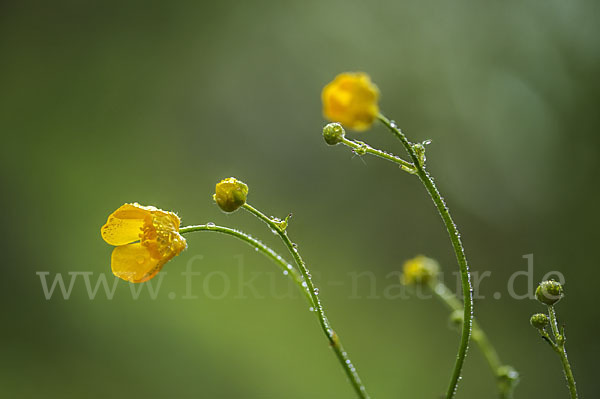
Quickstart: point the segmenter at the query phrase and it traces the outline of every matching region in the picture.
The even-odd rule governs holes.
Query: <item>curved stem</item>
[[[369,395],[347,353],[344,349],[338,336],[329,323],[318,295],[318,291],[312,282],[311,275],[299,253],[296,246],[290,239],[286,230],[287,221],[281,221],[270,218],[255,208],[246,203],[242,207],[264,222],[275,232],[279,235],[294,259],[304,279],[303,285],[311,296],[315,311],[322,329],[329,341],[339,361],[350,381],[355,391],[360,398],[368,399]]]
[[[272,260],[280,267],[285,275],[289,275],[301,289],[301,290],[312,304],[312,298],[304,287],[303,284],[303,278],[296,269],[281,256],[258,240],[241,231],[221,226],[210,224],[204,225],[193,225],[180,228],[179,233],[182,234],[193,232],[212,231],[232,236],[241,240],[252,246]]]
[[[559,350],[557,346],[551,338],[545,329],[540,329],[542,330],[539,330],[541,337],[550,345],[552,349],[558,353]]]
[[[493,345],[492,345],[484,331],[480,326],[474,317],[472,329],[472,339],[477,344],[497,379],[497,382],[500,398],[505,399],[513,398],[514,385],[518,376],[506,376],[506,370],[502,370],[504,366],[500,360],[499,356]],[[443,282],[430,282],[429,287],[434,293],[450,310],[454,311],[463,312],[463,305]],[[511,369],[512,373],[517,373]],[[510,380],[506,381],[507,377]]]
[[[451,216],[448,208],[429,174],[425,169],[413,147],[406,137],[396,125],[380,113],[377,118],[398,138],[405,148],[414,164],[417,174],[427,190],[440,214],[450,237],[460,270],[464,305],[464,320],[459,347],[453,373],[451,379],[446,395],[447,399],[453,398],[456,392],[462,369],[467,352],[471,334],[473,313],[473,303],[472,290],[468,265],[458,230]]]
[[[558,354],[559,354],[569,389],[571,399],[577,399],[578,397],[576,389],[576,384],[569,361],[568,360],[565,344],[566,338],[563,330],[562,334],[559,330],[554,306],[550,305],[548,307],[550,318],[551,328],[556,341],[556,343],[553,347]]]

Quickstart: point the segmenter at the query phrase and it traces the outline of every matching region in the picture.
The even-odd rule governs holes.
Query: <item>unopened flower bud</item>
[[[236,210],[240,207],[245,204],[248,193],[248,186],[242,182],[233,177],[220,181],[216,186],[214,198],[219,207],[226,212],[232,212]]]
[[[452,325],[459,326],[461,326],[464,321],[464,312],[460,310],[455,310],[453,311],[452,311],[449,318]]]
[[[329,123],[324,127],[323,132],[323,136],[327,144],[331,145],[335,145],[339,143],[344,139],[345,133],[344,129],[340,123]]]
[[[564,293],[562,285],[558,282],[553,280],[548,280],[540,283],[535,293],[537,300],[547,305],[553,305],[559,301],[563,297]]]
[[[407,285],[416,284],[414,285],[423,284],[427,284],[436,278],[439,272],[439,265],[436,260],[420,255],[408,260],[404,263],[403,270],[402,282]]]
[[[532,315],[530,319],[530,324],[534,327],[541,330],[545,328],[549,323],[549,319],[547,315],[542,313],[538,313],[533,315]]]
[[[424,166],[426,161],[425,148],[425,146],[421,143],[415,143],[417,144],[413,144],[413,150],[414,150],[421,165]]]
[[[519,380],[519,374],[512,366],[504,365],[498,368],[497,375],[499,382],[509,390],[517,384]]]

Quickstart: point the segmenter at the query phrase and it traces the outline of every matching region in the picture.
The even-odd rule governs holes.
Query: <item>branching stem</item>
[[[409,155],[416,169],[416,173],[419,177],[432,199],[444,223],[449,235],[460,270],[463,296],[464,309],[463,313],[464,319],[460,342],[453,372],[446,396],[449,399],[453,398],[456,392],[462,369],[467,352],[471,335],[473,312],[473,304],[472,289],[468,264],[458,230],[450,214],[449,209],[445,203],[429,173],[425,169],[425,167],[415,149],[395,123],[391,121],[381,114],[377,117],[400,141]]]
[[[281,256],[260,241],[241,231],[234,229],[209,223],[204,225],[196,225],[183,227],[179,231],[180,234],[184,234],[194,232],[210,231],[232,236],[248,244],[272,260],[281,268],[284,275],[289,275],[292,279],[301,289],[301,290],[312,304],[312,298],[303,286],[303,277],[296,269]]]
[[[578,397],[575,379],[568,359],[565,345],[566,339],[563,327],[562,331],[558,329],[558,324],[555,310],[553,305],[548,305],[548,311],[550,318],[551,329],[556,341],[550,344],[560,357],[568,387],[569,387],[570,395],[571,399],[577,399]]]
[[[344,137],[341,142],[354,150],[354,152],[360,155],[367,153],[375,155],[400,165],[402,169],[419,177],[433,201],[439,213],[448,232],[457,261],[459,266],[462,286],[463,305],[463,315],[464,319],[459,346],[454,368],[446,395],[446,399],[452,399],[456,392],[471,337],[473,312],[473,304],[472,289],[468,264],[458,230],[445,203],[432,178],[425,168],[423,154],[418,154],[415,147],[395,124],[383,115],[379,113],[378,118],[400,141],[409,155],[412,163],[405,161],[398,157],[373,148],[364,143],[348,139]]]

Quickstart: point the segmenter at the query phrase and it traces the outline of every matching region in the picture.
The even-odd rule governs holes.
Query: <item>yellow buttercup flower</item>
[[[176,214],[158,209],[152,206],[142,206],[137,203],[123,205],[110,215],[107,222],[101,229],[102,238],[109,244],[117,247],[112,251],[111,266],[114,275],[124,280],[135,283],[145,282],[155,276],[169,260],[183,251],[187,246],[186,241],[179,233],[180,219]]]
[[[433,259],[420,255],[419,255],[414,258],[408,260],[404,263],[403,268],[402,282],[407,285],[411,285],[426,284],[435,279],[439,272],[439,263]]]
[[[367,74],[360,72],[355,73],[344,73],[340,74],[331,82],[324,87],[322,93],[323,112],[325,117],[333,122],[339,122],[345,127],[359,131],[368,129],[372,124],[379,113],[378,101],[379,95],[379,90]]]

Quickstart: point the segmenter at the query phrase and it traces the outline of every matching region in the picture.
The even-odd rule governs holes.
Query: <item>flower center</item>
[[[153,258],[158,259],[171,258],[181,252],[186,246],[185,240],[178,232],[178,227],[179,223],[175,223],[176,215],[171,215],[159,213],[154,213],[146,218],[140,237],[141,244],[147,248]]]

